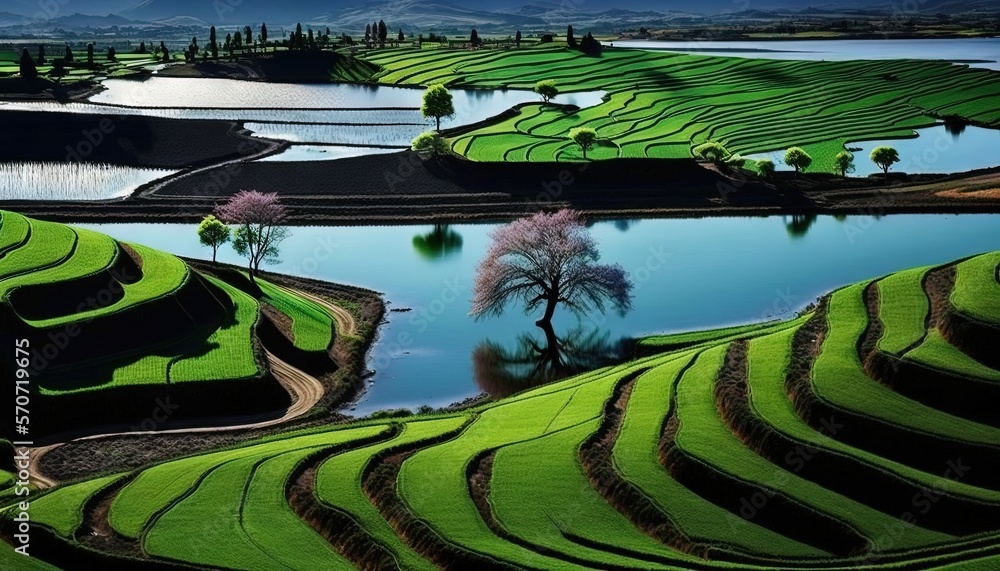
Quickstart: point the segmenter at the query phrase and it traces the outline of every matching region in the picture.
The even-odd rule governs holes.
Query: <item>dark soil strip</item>
[[[835,519],[819,513],[789,497],[778,490],[742,480],[736,476],[719,471],[687,453],[677,445],[676,439],[680,423],[677,413],[677,387],[683,375],[676,378],[671,403],[671,410],[665,422],[660,444],[660,460],[675,479],[696,494],[744,519],[795,540],[842,557],[856,556],[866,552],[869,546],[868,540],[850,527]],[[734,358],[735,352],[745,351],[745,343],[734,343],[727,354],[727,366]],[[780,479],[780,472],[776,470],[776,480]]]
[[[134,473],[117,481],[90,497],[83,507],[84,523],[74,534],[75,540],[83,545],[100,552],[134,558],[148,559],[142,548],[140,541],[128,538],[120,534],[112,528],[108,519],[111,506],[121,490],[135,479],[138,473]]]
[[[748,447],[780,468],[816,483],[823,487],[890,515],[896,516],[914,509],[914,498],[924,497],[925,488],[868,462],[788,437],[774,429],[755,414],[749,400],[747,346],[742,340],[732,345],[716,385],[716,404],[721,416],[730,428]],[[934,494],[934,509],[921,516],[919,523],[921,527],[955,535],[963,535],[991,531],[996,527],[992,524],[1000,515],[1000,505],[983,503],[952,495]],[[829,430],[819,430],[824,437],[836,438]]]
[[[452,439],[463,432],[466,426],[425,441],[387,449],[373,457],[369,462],[362,476],[362,488],[374,505],[395,530],[401,539],[415,551],[442,569],[449,570],[475,569],[485,571],[510,571],[519,567],[469,550],[454,544],[440,536],[433,528],[410,512],[397,490],[397,477],[402,463],[416,452]]]
[[[966,483],[991,489],[1000,489],[1000,449],[993,447],[946,439],[933,435],[918,432],[834,406],[819,399],[813,391],[811,381],[812,369],[826,336],[828,299],[823,297],[814,315],[793,337],[791,362],[786,375],[786,390],[800,417],[817,430],[828,434],[844,443],[933,474],[959,478]]]
[[[965,376],[923,365],[907,359],[879,351],[876,346],[884,331],[884,325],[880,317],[880,302],[878,289],[873,282],[865,291],[865,299],[868,316],[868,324],[860,345],[860,357],[870,377],[905,396],[932,408],[980,423],[1000,426],[1000,416],[995,412],[1000,401],[1000,383]],[[947,302],[948,273],[954,276],[954,267],[930,271],[924,285],[928,298],[934,299],[932,312],[927,323],[932,326],[947,313],[942,304]]]
[[[346,450],[369,445],[396,437],[401,432],[400,425],[393,425],[393,429],[363,441],[326,449],[310,457],[292,472],[286,485],[286,497],[294,512],[332,545],[334,549],[358,568],[367,571],[398,570],[399,566],[392,552],[372,537],[349,513],[321,502],[316,495],[316,476],[319,466],[329,458]]]

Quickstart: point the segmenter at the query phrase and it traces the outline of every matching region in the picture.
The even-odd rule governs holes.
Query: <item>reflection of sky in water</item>
[[[582,323],[587,329],[598,329],[612,341],[627,336],[693,329],[787,317],[832,288],[907,268],[947,261],[1000,247],[997,215],[893,215],[878,219],[856,215],[840,221],[823,215],[807,226],[804,235],[792,236],[792,217],[677,219],[646,219],[623,230],[614,222],[597,222],[590,227],[606,263],[620,263],[636,283],[632,311],[622,318],[615,314],[593,316]],[[486,339],[513,348],[522,333],[538,334],[535,319],[512,307],[503,317],[476,322],[468,316],[475,267],[489,245],[488,233],[494,225],[448,225],[462,238],[462,249],[430,261],[413,248],[414,237],[430,234],[434,226],[295,227],[282,247],[282,262],[268,270],[364,286],[384,293],[390,308],[412,308],[407,312],[391,312],[370,357],[369,367],[376,369],[375,381],[357,407],[358,414],[391,407],[426,405],[442,406],[481,392],[474,381],[472,353]],[[190,257],[207,258],[212,252],[198,244],[194,225],[127,224],[123,225],[80,225],[99,229],[114,236]],[[560,336],[578,326],[577,317],[560,310],[553,321]],[[244,264],[228,246],[219,251],[220,261]]]
[[[870,160],[869,155],[874,148],[883,145],[893,146],[899,153],[901,161],[893,165],[890,172],[923,173],[953,173],[991,167],[1000,166],[1000,130],[966,125],[960,132],[943,125],[916,130],[918,137],[903,139],[889,139],[855,142],[849,142],[846,146],[855,150],[855,166],[854,177],[882,173],[881,169]],[[745,157],[756,160],[769,159],[773,161],[777,170],[794,170],[784,163],[784,150],[765,153],[752,154]]]
[[[925,59],[955,61],[985,60],[968,64],[972,66],[1000,70],[1000,38],[971,38],[959,39],[825,40],[795,40],[783,39],[779,41],[672,41],[668,42],[648,41],[614,41],[615,46],[649,49],[658,49],[710,55],[787,60],[792,59],[813,60],[896,59]]]

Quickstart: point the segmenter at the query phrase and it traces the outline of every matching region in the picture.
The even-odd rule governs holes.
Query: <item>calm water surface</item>
[[[606,262],[622,264],[636,284],[633,310],[623,317],[613,314],[581,319],[562,311],[555,317],[556,332],[563,337],[575,328],[609,346],[626,337],[788,317],[832,288],[906,268],[943,262],[1000,247],[1000,215],[899,215],[876,219],[871,217],[763,218],[654,219],[595,223],[592,228]],[[513,307],[501,318],[477,322],[467,316],[475,267],[488,245],[491,225],[457,225],[436,231],[432,226],[296,227],[282,247],[283,261],[269,270],[363,286],[383,292],[390,308],[412,310],[391,313],[370,356],[369,367],[378,372],[355,410],[356,415],[392,407],[442,406],[482,392],[474,373],[473,352],[487,341],[513,351],[524,333],[542,338],[534,320]],[[194,225],[117,224],[88,226],[121,238],[187,256],[209,258],[210,252],[198,244]],[[244,263],[227,247],[218,254],[223,262]]]
[[[869,156],[872,150],[881,145],[891,146],[899,152],[900,162],[892,166],[892,171],[916,174],[941,173],[954,173],[996,166],[1000,165],[1000,130],[971,126],[951,127],[943,125],[914,130],[918,137],[902,139],[886,139],[846,143],[846,147],[855,149],[855,167],[854,176],[865,176],[882,173],[881,169],[870,160]],[[771,152],[747,155],[751,160],[771,159],[778,170],[792,171],[792,167],[784,164],[784,149]]]
[[[963,62],[978,61],[967,65],[1000,70],[1000,38],[970,38],[964,39],[825,40],[735,41],[700,42],[696,41],[615,41],[614,46],[648,49],[655,49],[712,55],[789,60],[824,60],[831,61],[865,59],[918,59]]]

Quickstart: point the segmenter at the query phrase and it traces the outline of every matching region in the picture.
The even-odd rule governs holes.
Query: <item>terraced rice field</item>
[[[1000,128],[995,102],[1000,95],[1000,72],[943,63],[912,60],[823,62],[731,58],[618,48],[607,50],[597,59],[560,46],[508,51],[380,50],[364,56],[384,69],[375,78],[382,83],[400,85],[446,84],[451,87],[531,89],[539,80],[554,80],[562,92],[602,90],[609,92],[604,104],[579,110],[541,103],[524,105],[490,123],[449,132],[453,151],[477,161],[581,161],[582,153],[568,138],[570,128],[584,126],[596,129],[600,142],[587,156],[593,160],[622,157],[691,158],[691,148],[707,141],[721,142],[732,152],[746,155],[801,146],[814,158],[810,171],[835,172],[833,158],[850,141],[916,136],[912,129],[936,124],[932,115],[957,115],[986,126]]]
[[[205,386],[214,384],[222,391],[240,389],[230,405],[238,410],[245,405],[256,412],[280,407],[283,392],[270,374],[257,332],[263,302],[288,315],[296,348],[325,356],[335,337],[333,319],[322,307],[285,289],[264,283],[267,294],[258,299],[237,285],[192,270],[183,259],[139,244],[125,244],[97,232],[28,218],[14,212],[0,211],[0,328],[15,338],[27,338],[33,351],[30,366],[33,384],[39,390],[39,415],[46,415],[42,426],[68,427],[85,415],[102,422],[122,417],[145,418],[156,399],[191,394],[191,414],[212,408]],[[86,412],[89,404],[99,408]]]
[[[269,304],[286,316],[292,321],[291,330],[294,345],[301,350],[311,352],[326,351],[332,343],[335,332],[332,318],[326,310],[313,301],[294,295],[286,289],[270,283],[260,278],[257,283],[266,296],[261,300]]]
[[[40,533],[81,555],[83,545],[101,552],[109,544],[98,538],[115,532],[117,555],[86,555],[101,563],[130,558],[229,569],[838,569],[987,570],[1000,564],[1000,420],[993,409],[1000,396],[1000,364],[991,350],[1000,339],[1000,252],[935,267],[917,268],[842,288],[822,298],[815,308],[793,320],[651,339],[644,346],[651,355],[553,383],[461,412],[312,428],[222,450],[67,485],[38,498]]]

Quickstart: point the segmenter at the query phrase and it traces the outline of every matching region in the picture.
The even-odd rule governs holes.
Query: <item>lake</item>
[[[564,337],[576,329],[579,345],[610,352],[620,339],[659,332],[679,331],[789,317],[824,293],[842,285],[911,267],[942,262],[1000,247],[1000,215],[894,215],[881,218],[855,216],[840,220],[831,217],[789,218],[782,217],[626,220],[594,223],[591,230],[600,244],[603,262],[621,264],[636,283],[633,308],[625,317],[612,314],[581,320],[561,310],[554,321],[557,334]],[[479,382],[493,389],[481,373],[484,360],[472,357],[488,343],[514,353],[523,334],[544,340],[534,320],[512,307],[503,317],[477,322],[467,316],[475,267],[486,250],[493,225],[460,225],[436,229],[432,226],[295,227],[282,247],[282,262],[268,270],[371,288],[384,293],[390,308],[411,310],[390,313],[368,363],[377,372],[353,414],[398,407],[441,406],[481,393]],[[83,226],[184,256],[210,259],[210,251],[199,245],[193,224],[91,224]],[[219,251],[220,261],[244,263],[228,246]]]
[[[1000,70],[1000,38],[969,38],[957,39],[829,40],[729,41],[653,41],[633,40],[613,42],[615,47],[665,50],[710,55],[789,60],[825,60],[830,61],[868,59],[916,59],[967,62],[971,66]]]
[[[900,162],[892,166],[891,171],[914,174],[943,173],[954,173],[998,166],[1000,161],[1000,130],[969,126],[952,127],[942,124],[937,126],[915,130],[917,137],[902,139],[885,139],[855,142],[848,142],[846,147],[855,149],[855,170],[852,176],[865,176],[882,173],[881,169],[870,160],[869,155],[874,148],[883,145],[891,146],[899,152]],[[792,167],[784,164],[784,149],[770,152],[746,155],[747,158],[756,160],[771,159],[777,170],[792,171]]]

